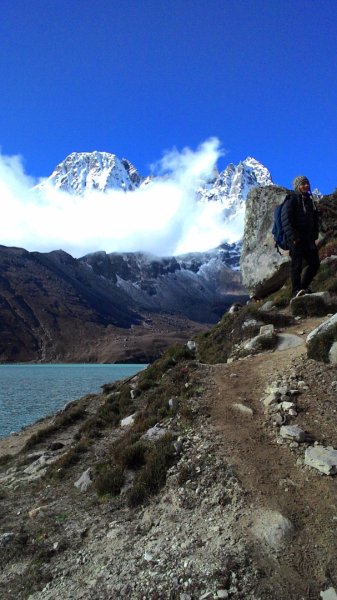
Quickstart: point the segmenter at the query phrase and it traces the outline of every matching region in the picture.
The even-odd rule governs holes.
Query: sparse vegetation
[[[86,409],[89,402],[93,395],[88,395],[80,399],[69,403],[69,404],[53,418],[53,422],[49,425],[40,429],[29,438],[23,448],[21,452],[27,452],[50,437],[56,432],[63,428],[66,428],[80,420],[85,418],[86,414]]]
[[[47,473],[49,477],[56,477],[60,479],[64,477],[66,473],[66,470],[73,466],[79,461],[83,454],[87,452],[89,448],[89,441],[85,439],[81,439],[77,444],[73,446],[65,453],[54,463],[49,467]]]
[[[133,507],[143,503],[148,497],[158,492],[165,483],[168,468],[172,465],[174,457],[173,439],[170,434],[166,434],[153,445],[146,454],[146,461],[144,466],[136,475],[127,497],[129,505]]]
[[[108,494],[114,496],[119,494],[122,486],[124,482],[123,468],[119,466],[112,466],[106,464],[98,468],[99,472],[94,481],[94,487],[98,495],[102,496]]]

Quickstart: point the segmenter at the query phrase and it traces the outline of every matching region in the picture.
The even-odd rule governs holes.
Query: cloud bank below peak
[[[31,251],[46,252],[60,248],[77,257],[100,250],[108,252],[124,252],[143,251],[159,256],[165,256],[209,250],[225,241],[234,242],[242,237],[244,210],[238,211],[235,219],[225,223],[223,219],[223,206],[218,202],[196,202],[196,191],[198,187],[212,178],[219,158],[223,153],[218,138],[211,138],[202,143],[197,149],[169,150],[153,167],[155,175],[151,182],[132,191],[110,189],[103,193],[96,190],[88,190],[82,195],[70,194],[60,190],[44,181],[43,187],[34,188],[35,181],[25,173],[20,157],[0,156],[0,205],[3,217],[0,226],[1,244],[8,246],[19,246]]]

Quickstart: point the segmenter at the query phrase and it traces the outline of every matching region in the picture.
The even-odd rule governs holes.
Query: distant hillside
[[[0,297],[1,313],[0,336],[0,362],[32,361],[91,362],[147,362],[153,360],[171,343],[185,340],[209,323],[216,322],[232,301],[245,294],[240,282],[240,274],[226,267],[225,259],[229,252],[222,251],[206,256],[191,255],[182,259],[158,259],[139,254],[120,255],[99,253],[77,260],[61,250],[48,253],[28,252],[24,249],[0,247]]]

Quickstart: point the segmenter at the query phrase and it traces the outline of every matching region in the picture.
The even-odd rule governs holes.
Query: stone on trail
[[[293,348],[302,344],[303,344],[303,339],[298,336],[294,334],[281,333],[283,334],[278,334],[277,339],[276,351],[281,351],[286,350],[290,348]]]
[[[274,549],[277,549],[284,544],[294,531],[294,527],[290,520],[277,511],[269,510],[265,510],[258,513],[254,521],[253,528],[253,532],[257,539]]]
[[[244,349],[249,351],[256,352],[261,352],[275,348],[277,341],[277,337],[275,333],[268,331],[268,332],[256,336],[247,341],[244,345]]]
[[[312,316],[322,316],[326,315],[330,312],[331,304],[331,297],[328,291],[318,292],[310,294],[306,294],[302,296],[293,298],[290,303],[291,309],[294,316],[301,316],[305,317]]]
[[[314,468],[327,475],[333,475],[337,473],[337,450],[328,448],[321,446],[315,446],[307,449],[305,453],[305,458],[304,460],[305,464]]]
[[[235,410],[243,414],[243,415],[252,416],[253,416],[253,410],[249,407],[243,404],[239,403],[233,403],[232,406]]]
[[[260,335],[268,334],[272,334],[275,332],[275,328],[273,324],[268,324],[266,325],[262,325],[260,328]]]
[[[330,356],[329,351],[333,345],[337,340],[337,314],[335,314],[308,334],[306,341],[308,357],[320,361],[330,361]],[[334,349],[331,355],[332,360],[334,360]]]
[[[285,425],[280,428],[280,434],[282,438],[287,439],[298,442],[303,442],[307,441],[308,437],[308,434],[302,429],[299,426],[295,425]]]

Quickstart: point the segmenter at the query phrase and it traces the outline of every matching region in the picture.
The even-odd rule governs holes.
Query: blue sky
[[[230,162],[236,163],[251,155],[268,167],[275,182],[289,187],[294,176],[303,173],[325,194],[337,188],[337,54],[336,50],[337,6],[336,0],[62,0],[2,0],[0,28],[1,51],[0,60],[1,93],[0,98],[0,146],[4,155],[22,155],[26,172],[33,177],[47,176],[70,152],[99,150],[111,152],[129,159],[144,176],[167,149],[188,147],[195,148],[212,135],[219,138],[226,153],[219,165],[222,169]]]

